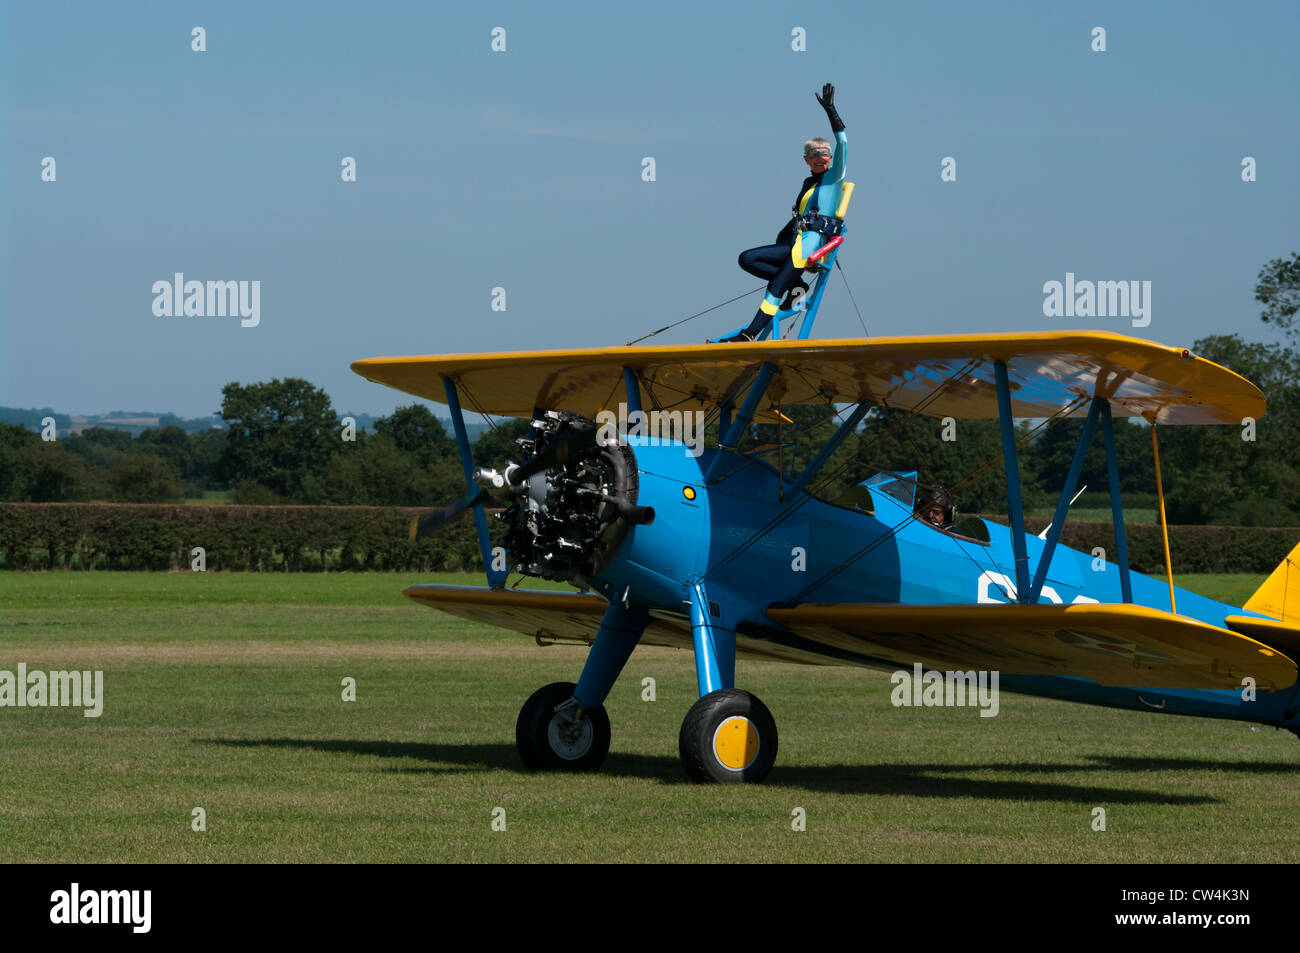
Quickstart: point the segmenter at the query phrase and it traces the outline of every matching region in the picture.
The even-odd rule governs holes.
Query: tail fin
[[[1244,605],[1245,609],[1263,614],[1292,625],[1300,626],[1300,544],[1297,544],[1283,561],[1275,569],[1265,582]]]

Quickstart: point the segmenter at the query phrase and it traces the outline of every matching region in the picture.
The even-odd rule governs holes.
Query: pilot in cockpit
[[[932,489],[920,495],[914,512],[918,518],[935,527],[946,532],[951,530],[953,525],[953,503],[946,493],[940,489]]]

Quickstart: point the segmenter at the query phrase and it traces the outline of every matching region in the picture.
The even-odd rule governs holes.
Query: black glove
[[[831,124],[832,131],[836,133],[845,129],[845,125],[839,116],[833,101],[834,93],[834,86],[828,82],[824,87],[821,95],[815,95],[819,103],[824,109]]]

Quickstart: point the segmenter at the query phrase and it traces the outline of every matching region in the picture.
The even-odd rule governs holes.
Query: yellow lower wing
[[[767,610],[770,617],[798,637],[832,652],[844,660],[910,668],[916,662],[938,670],[997,670],[1003,675],[1084,677],[1105,686],[1205,689],[1239,689],[1248,675],[1260,690],[1273,691],[1291,686],[1296,681],[1297,665],[1277,649],[1228,630],[1146,607],[1126,605],[1012,606],[910,606],[854,604],[807,604],[795,608]]]
[[[1004,675],[1078,676],[1104,685],[1155,688],[1241,689],[1243,677],[1253,677],[1259,690],[1274,691],[1294,684],[1298,666],[1277,647],[1234,632],[1151,608],[1117,605],[1029,606],[910,606],[854,604],[807,604],[793,609],[768,609],[768,616],[788,631],[742,624],[736,636],[739,658],[819,664],[849,664],[909,668],[916,662],[939,670],[995,670]],[[405,596],[457,616],[529,635],[542,642],[592,643],[608,602],[596,595],[553,591],[495,589],[419,584],[404,590]],[[669,613],[654,613],[640,644],[692,649],[690,622]],[[1261,637],[1284,627],[1255,629]]]
[[[458,617],[516,631],[533,637],[542,645],[555,643],[590,644],[596,636],[607,602],[597,595],[555,591],[492,589],[429,584],[413,586],[404,590],[405,595],[427,606],[445,611]],[[690,649],[694,648],[690,622],[664,613],[653,617],[639,643],[645,645]],[[761,640],[738,636],[737,657],[746,659],[826,664],[830,661],[817,655]]]

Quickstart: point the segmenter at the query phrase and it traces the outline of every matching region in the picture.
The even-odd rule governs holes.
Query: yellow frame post
[[[1168,535],[1165,505],[1164,499],[1155,420],[1150,420],[1152,438],[1155,472],[1165,560],[1172,613],[1176,614],[1175,590],[1172,575],[1172,567]]]

